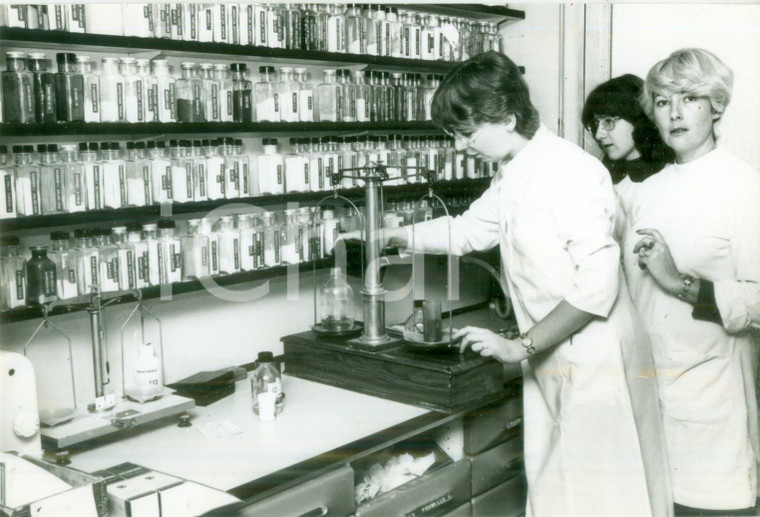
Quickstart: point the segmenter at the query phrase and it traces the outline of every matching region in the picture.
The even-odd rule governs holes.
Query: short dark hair
[[[674,158],[673,151],[664,144],[659,132],[644,110],[640,103],[640,99],[644,86],[644,81],[636,75],[626,74],[605,82],[595,87],[587,97],[582,113],[581,119],[584,126],[589,127],[595,117],[607,116],[614,117],[620,117],[634,126],[633,137],[634,145],[645,161],[672,162]]]
[[[480,124],[505,122],[510,114],[516,117],[516,132],[530,140],[536,132],[540,123],[538,113],[531,101],[528,87],[515,63],[503,54],[493,51],[488,51],[477,55],[453,68],[447,75],[435,94],[432,103],[432,120],[439,127],[447,131],[470,135]]]

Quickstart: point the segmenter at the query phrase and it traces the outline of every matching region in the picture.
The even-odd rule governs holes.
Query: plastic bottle
[[[132,388],[128,390],[129,394],[138,398],[138,400],[157,396],[161,394],[163,390],[161,370],[161,363],[159,359],[155,354],[151,343],[145,343],[141,348],[138,358],[135,360],[133,376],[133,384]]]
[[[251,380],[251,385],[253,404],[253,410],[255,414],[262,416],[266,411],[260,411],[260,402],[259,395],[264,394],[275,394],[275,412],[271,419],[282,412],[284,405],[284,393],[282,389],[281,373],[275,364],[272,352],[265,351],[258,354],[257,366],[252,375]]]

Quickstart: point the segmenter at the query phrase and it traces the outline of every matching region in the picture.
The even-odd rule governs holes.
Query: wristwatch
[[[537,351],[533,344],[533,339],[525,333],[521,333],[519,337],[521,345],[527,352],[529,358],[533,357]]]

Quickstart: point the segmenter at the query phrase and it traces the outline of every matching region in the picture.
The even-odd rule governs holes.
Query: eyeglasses
[[[614,130],[616,123],[623,117],[602,117],[593,119],[586,127],[586,130],[590,132],[594,136],[600,126],[607,132]]]
[[[472,134],[468,137],[455,133],[451,132],[447,130],[443,130],[446,135],[455,140],[459,140],[464,144],[466,148],[472,148],[476,141],[488,125],[484,125],[479,128]]]

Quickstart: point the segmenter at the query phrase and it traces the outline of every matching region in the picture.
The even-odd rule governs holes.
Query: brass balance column
[[[366,267],[364,287],[362,293],[364,301],[363,305],[364,331],[361,341],[370,345],[383,343],[388,340],[385,331],[384,303],[386,291],[380,280],[380,238],[379,234],[380,228],[379,185],[377,180],[368,178],[365,187],[366,225]]]

